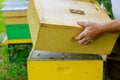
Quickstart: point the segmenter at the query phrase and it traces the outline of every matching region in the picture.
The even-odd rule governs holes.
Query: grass
[[[8,50],[9,50],[7,46],[3,46],[1,47],[0,48],[0,80],[27,80],[27,70],[26,66],[27,56],[23,57],[24,54],[23,54],[20,56],[14,59],[14,62],[11,62],[9,59],[9,55]],[[23,51],[27,51],[26,50],[22,50],[21,54]],[[16,61],[18,62],[15,62]]]
[[[4,20],[2,16],[1,11],[2,5],[1,4],[3,0],[0,0],[0,33],[4,32],[5,31],[5,27]]]
[[[98,4],[102,4],[105,9],[108,13],[112,20],[113,18],[114,20],[113,12],[112,14],[112,9],[111,4],[112,6],[111,1],[112,0],[96,0],[100,3]]]
[[[25,65],[23,65],[16,63],[12,63],[9,61],[8,54],[8,48],[5,46],[1,49],[0,54],[0,80],[27,80],[27,70]]]
[[[7,46],[3,46],[0,44],[0,80],[27,80],[27,70],[26,66],[27,56],[24,56],[24,55],[26,52],[25,51],[27,50],[22,50],[21,53],[22,55],[21,55],[13,60],[18,62],[11,62],[9,59],[9,52],[8,54],[9,48]],[[0,39],[0,43],[1,42],[2,39]],[[23,48],[24,49],[25,49],[24,45]],[[0,38],[2,38],[1,36]],[[22,54],[23,52],[24,54]],[[17,52],[16,53],[17,55]]]

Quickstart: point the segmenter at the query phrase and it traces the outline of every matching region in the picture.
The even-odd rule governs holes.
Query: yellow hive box
[[[103,11],[95,0],[54,0],[30,0],[30,2],[28,12],[28,22],[30,27],[30,31],[32,36],[32,39],[35,51],[36,50],[54,51],[59,52],[67,52],[91,54],[109,54],[111,51],[118,36],[119,35],[113,34],[106,34],[102,36],[91,44],[86,46],[83,46],[77,43],[78,42],[74,40],[74,37],[78,35],[82,30],[83,32],[83,28],[77,24],[77,21],[94,22],[102,24],[107,22],[111,20],[105,12]]]
[[[83,55],[83,54],[61,53],[50,52],[40,51],[34,50],[34,52],[33,50],[29,56],[27,63],[28,75],[28,80],[102,80],[103,74],[103,61],[102,61],[100,56],[96,55]]]

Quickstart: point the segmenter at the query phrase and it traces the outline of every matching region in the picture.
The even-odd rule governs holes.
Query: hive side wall
[[[35,0],[30,0],[29,4],[30,2],[27,14],[27,17],[30,29],[31,37],[32,37],[33,47],[35,46],[37,37],[38,35],[40,24],[38,17],[38,15],[36,11],[37,11],[36,8],[37,10],[36,5],[33,4],[35,4],[34,1]]]

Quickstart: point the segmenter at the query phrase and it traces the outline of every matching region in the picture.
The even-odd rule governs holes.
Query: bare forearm
[[[110,22],[103,25],[103,29],[105,33],[120,33],[120,19],[115,19],[117,20],[114,20]]]

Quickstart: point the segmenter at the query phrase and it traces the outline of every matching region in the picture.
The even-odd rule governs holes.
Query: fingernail
[[[82,44],[81,41],[78,41],[79,44]]]
[[[77,40],[76,37],[72,37],[72,40],[76,41]]]
[[[74,37],[74,39],[78,40],[78,37]]]
[[[83,43],[83,45],[87,45],[87,43]]]

